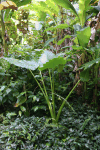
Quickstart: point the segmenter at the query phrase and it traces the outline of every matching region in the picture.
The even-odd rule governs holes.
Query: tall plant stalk
[[[54,118],[56,118],[55,107],[55,103],[54,90],[54,73],[52,69],[52,79],[51,76],[50,70],[49,68],[49,73],[51,86],[52,96],[52,100],[53,108]]]
[[[41,72],[40,70],[40,73],[43,86],[43,88],[41,86],[37,79],[35,77],[31,70],[30,71],[32,75],[36,81],[42,92],[44,96],[48,106],[52,120],[52,122],[55,122],[55,119],[54,114],[52,108],[51,102],[49,100],[48,96],[45,85],[43,79]],[[44,91],[43,89],[44,88]]]
[[[66,102],[74,90],[81,80],[79,80],[73,88],[68,95],[64,100],[58,111],[57,115],[56,117],[55,106],[54,89],[54,72],[53,71],[55,70],[52,70],[52,76],[51,78],[51,73],[49,68],[49,74],[51,86],[52,98],[52,103],[50,102],[47,92],[44,82],[43,77],[41,72],[40,70],[41,80],[43,85],[43,89],[37,79],[35,77],[31,70],[30,71],[32,75],[36,81],[42,92],[44,96],[48,106],[52,120],[53,123],[58,123],[59,119],[60,116],[63,108]]]
[[[94,92],[95,98],[95,107],[97,104],[97,87],[98,75],[98,68],[99,68],[97,64],[95,67],[95,88]]]
[[[2,32],[2,36],[4,49],[5,54],[8,55],[7,42],[6,44],[5,37],[5,30],[4,17],[4,13],[2,9],[1,11],[1,22]]]

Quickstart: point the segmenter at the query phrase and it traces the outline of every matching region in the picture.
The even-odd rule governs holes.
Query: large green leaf
[[[80,73],[80,77],[81,81],[86,82],[90,79],[89,73],[89,69],[88,69],[86,70],[85,70]]]
[[[33,60],[29,61],[23,60],[19,60],[14,58],[10,58],[4,57],[3,59],[7,60],[10,64],[13,64],[19,67],[20,67],[33,70],[38,69],[36,68],[40,65],[35,61]]]
[[[78,16],[78,15],[75,9],[69,0],[55,0],[53,1],[64,8],[71,10],[74,14]]]
[[[59,56],[59,57],[51,59],[51,61],[50,59],[48,63],[47,61],[44,65],[43,63],[43,67],[39,67],[39,70],[43,71],[43,70],[47,69],[51,69],[49,68],[54,69],[60,67],[61,69],[61,65],[65,65],[66,64],[66,60],[62,57]]]
[[[78,41],[80,46],[86,47],[89,41],[91,35],[91,31],[90,27],[85,27],[87,28],[84,28],[79,31],[77,31],[77,35]]]
[[[45,50],[43,54],[41,56],[38,62],[39,66],[39,67],[43,67],[43,64],[47,63],[45,62],[49,62],[49,60],[50,60],[57,57],[55,54],[50,51]]]
[[[20,67],[33,70],[37,69],[39,67],[43,67],[43,64],[47,63],[45,62],[50,62],[48,61],[58,57],[61,57],[64,55],[63,53],[55,55],[55,54],[50,51],[46,50],[44,50],[44,51],[41,55],[39,59],[35,61],[35,60],[28,61],[24,60],[19,60],[14,58],[10,58],[4,57],[0,59],[5,59],[6,60],[11,64],[13,64],[19,67]],[[62,58],[61,61],[63,61]],[[59,59],[60,62],[60,58]]]

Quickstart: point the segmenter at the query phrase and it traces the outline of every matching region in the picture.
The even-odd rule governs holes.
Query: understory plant
[[[56,55],[53,53],[49,51],[45,50],[44,51],[44,52],[38,60],[39,61],[30,60],[32,61],[20,60],[12,58],[8,58],[4,57],[3,59],[7,60],[10,63],[20,67],[29,69],[32,75],[36,81],[42,92],[44,96],[49,109],[52,121],[52,123],[58,123],[59,119],[60,116],[63,108],[66,102],[68,106],[69,105],[70,108],[74,111],[73,109],[67,101],[70,96],[74,90],[77,85],[79,84],[80,80],[78,81],[69,93],[67,97],[63,100],[63,97],[62,99],[63,101],[59,109],[58,110],[57,114],[56,115],[55,107],[56,103],[55,105],[55,94],[56,96],[54,89],[54,73],[55,69],[58,69],[58,72],[60,72],[62,71],[64,67],[67,62],[67,59],[62,57],[63,55],[62,53],[57,55]],[[51,87],[52,100],[49,99],[49,96],[47,92],[45,84],[43,79],[42,72],[42,71],[46,70],[48,69],[49,76]],[[43,86],[43,88],[40,83],[36,78],[37,77],[33,74],[32,70],[38,69],[36,68],[38,68],[40,74],[38,75],[41,77],[41,81]],[[17,107],[21,105],[21,104],[19,100],[16,104]]]
[[[56,115],[55,106],[55,98],[54,83],[54,71],[52,68],[52,72],[50,69],[52,64],[56,64],[55,63],[59,65],[59,64],[61,65],[61,62],[59,61],[60,63],[56,63],[56,62],[58,58],[55,60],[53,59],[45,64],[44,67],[40,68],[39,67],[40,72],[41,80],[43,87],[41,85],[38,81],[34,75],[30,69],[30,71],[32,75],[36,81],[42,92],[44,96],[48,106],[50,112],[51,118],[53,123],[58,123],[59,118],[63,108],[66,102],[67,104],[72,110],[73,112],[74,110],[72,107],[67,101],[70,96],[78,84],[79,84],[80,80],[78,81],[69,93],[68,95],[63,101],[59,109],[57,114]],[[45,85],[41,71],[42,69],[42,72],[45,68],[46,69],[49,68],[48,70],[49,74],[50,81],[51,85],[52,101],[50,101]],[[63,59],[62,57],[61,59]]]

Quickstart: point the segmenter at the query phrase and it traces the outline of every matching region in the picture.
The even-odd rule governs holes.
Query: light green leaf
[[[19,115],[21,118],[22,113],[23,112],[19,111]]]
[[[58,41],[57,45],[61,45],[65,40],[67,38],[71,38],[71,35],[66,35],[64,38]]]
[[[24,106],[20,106],[21,111],[26,112],[26,108]]]
[[[49,31],[50,30],[51,31],[57,29],[64,29],[69,27],[69,25],[67,24],[62,24],[58,25],[54,27],[50,27],[45,30],[45,31]]]
[[[79,0],[79,14],[80,22],[82,26],[83,27],[86,20],[86,12],[88,7],[91,0]]]
[[[73,45],[72,48],[76,50],[82,50],[84,48],[81,46]]]
[[[91,31],[90,27],[86,27],[84,28],[79,31],[77,31],[77,38],[80,46],[86,47],[87,46],[91,35]]]

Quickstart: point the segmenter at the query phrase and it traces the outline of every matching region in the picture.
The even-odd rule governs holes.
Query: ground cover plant
[[[93,0],[53,0],[39,1],[29,0],[25,1],[15,0],[10,1],[0,0],[0,16],[1,20],[0,33],[0,149],[19,149],[48,149],[83,150],[99,150],[100,144],[99,138],[100,136],[99,129],[100,131],[100,106],[99,108],[100,100],[100,31],[99,23],[100,17],[99,13],[100,9],[100,2]]]
[[[83,106],[75,101],[76,105],[77,104],[74,108],[76,113],[74,113],[69,109],[65,107],[64,106],[63,112],[60,118],[60,122],[58,126],[54,124],[49,124],[48,122],[48,118],[44,117],[35,117],[34,115],[31,117],[16,117],[16,120],[12,115],[10,119],[9,116],[5,118],[0,127],[0,148],[3,149],[12,149],[10,150],[17,149],[25,149],[23,150],[31,149],[29,150],[36,149],[59,149],[64,150],[62,149],[69,150],[74,150],[72,149],[78,150],[76,149],[82,150],[82,149],[86,150],[90,150],[99,149],[100,143],[99,139],[100,137],[100,117],[94,109],[92,108],[87,107],[85,103]]]

